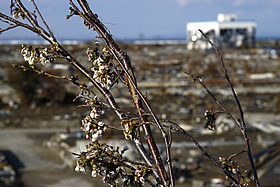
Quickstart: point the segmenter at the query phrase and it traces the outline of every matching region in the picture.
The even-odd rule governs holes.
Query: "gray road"
[[[84,187],[101,186],[93,183],[99,179],[92,180],[92,179],[89,175],[85,176],[84,174],[73,172],[75,171],[68,168],[60,169],[55,167],[56,165],[63,164],[61,160],[56,157],[56,155],[47,148],[42,146],[42,142],[52,133],[58,132],[59,131],[63,133],[64,129],[0,129],[0,150],[4,150],[13,154],[18,158],[13,161],[18,169],[21,175],[21,179],[25,186],[36,187],[55,187],[82,186]]]

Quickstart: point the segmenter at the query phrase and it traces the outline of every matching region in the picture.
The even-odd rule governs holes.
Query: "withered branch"
[[[214,49],[216,53],[219,57],[223,72],[226,79],[230,88],[235,100],[239,111],[240,117],[240,119],[236,120],[238,121],[238,125],[237,123],[235,119],[233,120],[237,125],[238,128],[241,132],[243,136],[246,146],[246,150],[248,158],[250,163],[254,178],[254,182],[257,187],[261,186],[260,185],[258,177],[257,172],[253,159],[249,142],[249,139],[247,135],[246,129],[246,125],[245,123],[243,110],[238,97],[231,81],[227,72],[227,70],[224,63],[223,58],[219,50],[215,44],[200,30],[199,30],[201,33],[208,41]]]
[[[75,4],[70,0],[70,3],[72,6],[74,8],[90,27],[89,28],[96,30],[100,38],[102,38],[106,45],[117,61],[122,69],[126,78],[128,88],[130,92],[135,106],[139,116],[140,122],[148,122],[147,116],[143,115],[145,111],[142,105],[142,101],[148,109],[155,121],[157,121],[158,127],[161,131],[166,144],[167,146],[168,144],[167,136],[164,130],[161,126],[146,99],[138,88],[130,60],[127,54],[121,50],[112,37],[108,32],[106,28],[103,24],[98,18],[97,14],[94,14],[89,7],[87,1],[83,0],[77,0],[83,11],[82,13]],[[150,126],[144,123],[143,128],[151,152],[162,181],[166,186],[169,182],[167,180],[167,175],[165,170],[157,147],[155,141],[151,132]]]

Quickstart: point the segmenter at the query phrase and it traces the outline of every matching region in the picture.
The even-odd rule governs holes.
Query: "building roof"
[[[217,15],[217,20],[211,21],[194,21],[187,23],[187,30],[197,30],[198,28],[202,30],[216,29],[231,28],[252,28],[256,27],[256,22],[253,20],[237,20],[237,15],[235,14],[227,14],[221,13]]]
[[[187,29],[189,30],[206,27],[212,27],[229,28],[233,27],[236,28],[241,28],[256,27],[257,25],[255,21],[243,20],[241,21],[226,21],[222,22],[216,21],[207,21],[189,22],[187,25]]]

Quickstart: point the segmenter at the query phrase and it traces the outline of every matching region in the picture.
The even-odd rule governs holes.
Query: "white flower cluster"
[[[132,134],[130,133],[131,131],[131,127],[130,129],[129,123],[125,123],[123,124],[124,130],[124,132],[123,130],[126,139],[128,140],[132,140],[133,138]]]
[[[92,164],[89,159],[88,161],[81,163],[78,161],[76,166],[75,169],[76,172],[81,172],[86,173],[91,172],[91,176],[93,177],[97,177],[97,175],[99,175],[103,176],[103,182],[108,184],[112,186],[117,186],[115,185],[119,183],[119,179],[118,178],[120,177],[118,173],[119,173],[120,168],[118,167],[113,169],[113,168],[110,169],[104,165],[100,164],[96,165],[97,164],[90,165],[92,166],[87,165],[88,163]],[[94,160],[93,163],[95,163]],[[112,169],[114,170],[111,170]]]
[[[38,48],[28,45],[23,44],[22,47],[21,53],[23,56],[25,61],[26,61],[30,64],[28,65],[32,65],[36,63],[42,63],[40,64],[45,65],[47,63],[55,61],[53,60],[55,59],[50,56],[52,56],[48,49],[46,48],[42,50],[39,50]]]
[[[123,119],[121,123],[124,128],[123,132],[125,136],[126,139],[128,140],[132,140],[133,138],[137,138],[139,135],[139,122],[137,120],[129,119],[125,118],[127,119]]]
[[[21,54],[23,55],[25,61],[28,61],[29,65],[31,65],[35,64],[36,54],[33,52],[26,50],[24,48],[21,50]]]
[[[96,177],[98,173],[97,172],[97,167],[98,166],[94,165],[92,167],[91,175],[92,177]]]
[[[50,53],[49,53],[47,48],[44,48],[44,50],[41,50],[40,53],[40,62],[43,66],[44,65],[47,63],[53,62],[54,60],[54,58],[52,58]]]
[[[91,69],[94,73],[93,78],[103,86],[101,87],[105,87],[104,88],[108,89],[112,86],[112,82],[111,77],[108,72],[109,72],[109,68],[108,67],[104,62],[104,60],[100,57],[97,58],[97,59],[93,61],[93,67]]]
[[[81,129],[86,132],[86,138],[93,140],[91,141],[93,142],[99,140],[97,139],[102,139],[103,133],[106,129],[106,128],[105,124],[101,121],[99,121],[100,116],[104,114],[105,112],[105,110],[104,109],[97,106],[93,106],[91,111],[90,115],[85,117],[82,121],[82,125]],[[86,102],[88,105],[100,105],[101,100],[96,95],[95,98],[92,100],[87,100]]]
[[[75,168],[76,173],[77,172],[81,172],[85,173],[91,170],[92,169],[88,166],[84,166],[77,164]]]
[[[105,174],[103,178],[103,182],[106,183],[111,186],[120,186],[118,185],[119,181],[119,173],[118,175],[119,171],[118,170],[120,169],[116,168],[116,171],[112,171],[108,170],[105,171]]]
[[[91,143],[86,146],[87,150],[85,152],[81,152],[78,156],[77,164],[75,168],[75,172],[85,172],[83,173],[91,172],[91,177],[103,176],[103,182],[111,186],[119,186],[120,179],[122,178],[122,180],[127,179],[134,184],[134,180],[130,180],[130,176],[129,179],[125,168],[127,162],[123,159],[123,153],[129,148],[126,146],[121,150],[117,147],[110,146],[105,143],[101,143],[97,141]],[[148,178],[147,177],[149,173],[150,175],[149,168],[143,167],[138,167],[140,171],[134,176],[141,176],[145,177],[141,180]],[[128,166],[129,171],[132,169]],[[133,184],[129,186],[134,186]]]
[[[88,60],[92,62],[93,63],[93,67],[90,70],[94,72],[93,77],[97,82],[101,84],[101,86],[107,89],[109,89],[112,85],[113,81],[112,81],[115,74],[112,70],[110,64],[109,66],[111,59],[112,61],[112,56],[106,48],[105,47],[102,51],[98,48],[100,48],[99,44],[96,40],[95,42],[95,46],[93,49],[89,49],[89,47],[86,52],[88,56]]]
[[[135,181],[139,181],[143,184],[145,183],[146,179],[149,175],[150,169],[142,167],[138,167],[135,172],[134,175],[134,179]]]

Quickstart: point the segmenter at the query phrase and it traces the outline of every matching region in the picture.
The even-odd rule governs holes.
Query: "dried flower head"
[[[124,159],[123,161],[122,156],[125,151],[124,150],[120,151],[118,147],[116,148],[112,146],[109,146],[103,143],[99,143],[98,141],[95,142],[93,142],[86,146],[87,150],[87,151],[76,154],[74,154],[78,156],[77,164],[75,168],[75,171],[80,172],[90,172],[92,177],[103,176],[103,182],[113,186],[117,186],[119,184],[120,180],[126,176],[122,175],[125,173],[124,170],[123,166],[125,166]]]
[[[88,60],[91,61],[93,66],[92,66],[91,70],[93,73],[93,77],[97,82],[101,84],[101,86],[107,89],[110,89],[112,85],[114,78],[115,80],[116,74],[114,70],[114,67],[112,62],[113,58],[112,56],[106,48],[104,48],[101,52],[99,42],[97,41],[95,41],[95,47],[91,49],[88,48],[86,52],[88,56]]]
[[[215,120],[216,122],[215,113],[216,115],[215,111],[210,110],[206,110],[204,114],[206,122],[206,124],[202,126],[205,128],[208,128],[210,130],[216,130]]]
[[[249,178],[242,175],[242,172],[240,166],[239,166],[237,161],[233,161],[230,159],[225,158],[223,157],[219,157],[219,161],[221,166],[228,172],[232,174],[237,176],[238,179],[240,184],[244,186],[247,186],[249,184],[250,180]]]
[[[44,65],[47,63],[53,62],[56,56],[55,51],[57,50],[57,46],[55,45],[51,46],[51,48],[47,48],[41,49],[35,46],[34,46],[23,44],[22,47],[21,53],[23,56],[25,61],[26,61],[30,64],[28,65],[33,65],[37,63],[42,63],[40,64]]]
[[[93,140],[91,141],[93,142],[99,140],[97,139],[102,139],[102,137],[107,128],[106,127],[104,123],[99,119],[105,112],[101,105],[101,100],[99,97],[95,96],[92,100],[87,100],[85,101],[88,106],[91,106],[92,109],[89,115],[85,117],[82,121],[82,125],[81,129],[86,132],[86,138]]]
[[[128,140],[132,140],[134,138],[138,138],[140,134],[139,131],[140,124],[139,124],[138,120],[129,118],[127,117],[128,118],[124,118],[121,122],[122,126],[124,127],[124,131],[123,132],[125,136],[126,139]]]

